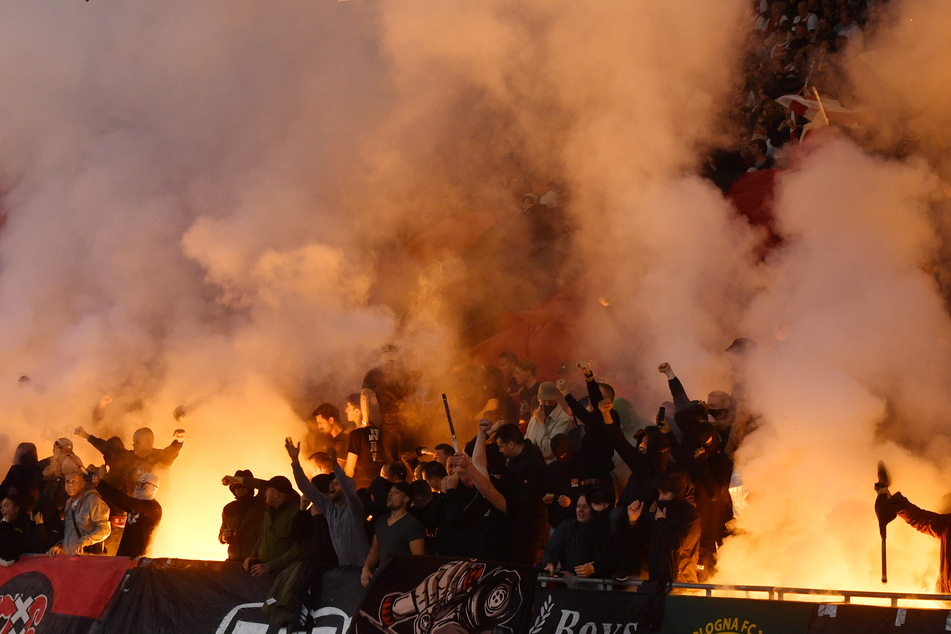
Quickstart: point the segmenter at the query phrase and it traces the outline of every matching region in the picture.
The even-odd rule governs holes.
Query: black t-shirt
[[[381,517],[375,524],[374,531],[379,547],[379,566],[383,564],[395,555],[404,554],[412,554],[409,547],[410,542],[420,539],[425,539],[426,534],[425,529],[420,521],[412,515],[408,513],[389,526],[389,516]]]
[[[107,503],[115,505],[127,511],[128,515],[125,527],[116,556],[139,557],[144,555],[154,532],[162,517],[162,507],[156,500],[142,500],[122,493],[103,480],[97,487],[100,494]]]
[[[519,393],[519,419],[528,421],[531,417],[532,413],[539,407],[538,394],[540,383],[536,382],[532,387],[522,389]]]
[[[362,387],[372,390],[376,394],[382,415],[399,415],[400,406],[410,391],[408,385],[409,381],[403,369],[396,364],[389,364],[384,366],[371,369],[365,376]]]
[[[349,435],[348,453],[357,454],[357,461],[353,478],[357,488],[366,488],[374,478],[378,476],[383,465],[381,458],[380,429],[371,425],[353,430]]]

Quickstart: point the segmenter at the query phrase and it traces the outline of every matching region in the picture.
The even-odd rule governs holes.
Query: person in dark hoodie
[[[615,395],[614,390],[609,384],[596,382],[589,363],[583,366],[579,364],[579,368],[584,377],[591,411],[567,391],[567,385],[564,386],[563,395],[575,419],[584,428],[578,451],[578,471],[582,486],[606,486],[612,483],[611,474],[614,468],[613,460],[614,450],[608,437],[606,427],[606,420],[599,409],[602,404],[612,407]]]
[[[699,580],[703,582],[715,573],[718,549],[727,533],[726,523],[733,517],[732,500],[729,489],[733,466],[732,460],[720,451],[719,437],[714,426],[707,422],[690,421],[690,410],[676,413],[675,419],[685,432],[683,445],[672,439],[672,449],[674,457],[686,470],[694,484],[695,502],[701,521],[700,553],[698,566]]]
[[[19,444],[16,449],[13,462],[0,486],[0,498],[10,495],[18,496],[21,505],[20,510],[21,514],[25,515],[29,514],[40,493],[42,482],[42,471],[39,465],[37,449],[34,443],[23,442]]]
[[[587,491],[578,497],[575,509],[575,518],[564,521],[556,529],[545,550],[541,564],[550,576],[559,570],[564,573],[581,577],[608,577],[614,572],[616,558],[607,515],[613,503],[613,495],[602,489],[596,488]]]
[[[678,474],[665,472],[658,475],[652,483],[658,494],[658,501],[649,508],[637,500],[628,507],[629,522],[634,526],[646,508],[652,516],[648,563],[648,576],[650,580],[663,584],[672,582],[681,583],[697,583],[698,546],[700,538],[700,519],[696,509],[684,497],[684,481]]]
[[[580,494],[582,487],[578,467],[577,452],[566,434],[557,434],[551,438],[551,447],[556,459],[555,461],[546,465],[546,491],[543,501],[548,510],[548,522],[551,529],[556,529],[562,522],[572,519],[576,513],[573,507]]]
[[[620,576],[637,575],[647,559],[652,523],[649,516],[645,515],[634,525],[628,524],[627,509],[633,502],[639,502],[647,509],[658,501],[658,492],[651,485],[657,477],[671,469],[669,436],[665,434],[656,426],[650,426],[638,433],[636,448],[627,441],[617,423],[607,425],[608,434],[614,447],[631,472],[618,500],[617,508],[612,514],[612,525],[615,539],[619,546],[619,566]],[[686,485],[685,498],[692,502],[692,487]]]

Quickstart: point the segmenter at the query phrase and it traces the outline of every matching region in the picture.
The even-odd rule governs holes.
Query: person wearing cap
[[[277,575],[292,563],[301,559],[302,550],[301,534],[296,530],[299,512],[299,496],[285,476],[274,476],[265,483],[265,513],[262,523],[259,537],[250,555],[245,561],[243,567],[255,576],[264,575]]]
[[[573,419],[567,411],[559,405],[564,399],[554,382],[544,382],[539,385],[538,395],[539,405],[533,414],[525,432],[525,438],[535,444],[541,451],[546,463],[554,462],[556,458],[551,448],[551,438],[558,434],[568,434],[575,426]]]
[[[699,516],[694,506],[684,498],[685,487],[683,478],[677,473],[665,472],[656,476],[651,486],[658,491],[658,501],[649,508],[653,521],[650,536],[648,563],[649,579],[657,582],[696,583],[698,554],[701,529]],[[634,526],[644,510],[645,504],[636,499],[628,508],[629,523]]]
[[[65,509],[65,521],[63,539],[51,547],[47,553],[51,558],[57,555],[102,554],[102,542],[110,535],[109,507],[95,488],[86,489],[86,481],[79,472],[68,474],[65,480],[65,490],[69,496]]]
[[[395,555],[406,554],[425,555],[425,529],[421,522],[409,513],[408,509],[412,499],[413,491],[407,482],[397,482],[392,485],[387,496],[387,507],[390,512],[375,522],[373,540],[362,570],[361,582],[365,587],[369,584],[374,568],[385,563]]]
[[[103,500],[112,507],[118,507],[128,513],[123,533],[116,552],[116,556],[139,557],[145,555],[155,529],[161,521],[162,507],[154,498],[159,485],[159,477],[146,471],[136,480],[135,496],[128,496],[99,477],[96,487]],[[101,471],[99,476],[104,475]]]
[[[222,522],[219,532],[219,543],[228,545],[228,561],[243,562],[250,556],[259,536],[261,524],[265,513],[264,489],[259,487],[258,494],[254,495],[254,485],[244,483],[244,477],[253,480],[253,473],[249,470],[236,470],[234,477],[235,481],[228,487],[236,499],[226,504],[222,511]]]

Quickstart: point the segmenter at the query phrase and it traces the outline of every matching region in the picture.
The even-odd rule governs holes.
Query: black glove
[[[895,508],[896,512],[909,509],[912,505],[910,501],[904,496],[899,492],[890,497],[888,501],[891,506]]]

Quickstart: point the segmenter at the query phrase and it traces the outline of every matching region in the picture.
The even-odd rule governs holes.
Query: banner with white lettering
[[[538,570],[521,566],[474,560],[456,560],[437,557],[399,556],[393,558],[377,572],[353,617],[353,634],[422,634],[430,632],[485,632],[521,634],[527,631],[530,624],[533,593]]]
[[[632,592],[615,591],[575,590],[564,587],[536,588],[534,616],[529,634],[631,634],[649,630],[644,622],[644,612],[650,602],[649,596]]]
[[[816,604],[671,595],[662,597],[619,590],[601,591],[589,589],[573,589],[557,587],[536,589],[534,619],[529,634],[633,634],[643,632],[657,632],[664,634],[785,634],[807,633]],[[860,630],[838,629],[843,632]]]
[[[237,633],[274,634],[287,631],[272,624],[262,611],[272,580],[269,576],[254,577],[233,562],[219,562],[163,559],[148,561],[131,571],[128,581],[107,614],[91,631],[107,634],[114,632],[181,634],[228,634]],[[324,634],[344,634],[350,626],[350,617],[363,591],[358,567],[336,569],[323,574],[319,603],[310,609],[310,631],[318,631]]]
[[[817,604],[787,601],[776,601],[673,595],[667,598],[661,633],[694,634],[805,634],[810,631],[810,623]],[[838,632],[855,632],[862,631],[845,628]]]

